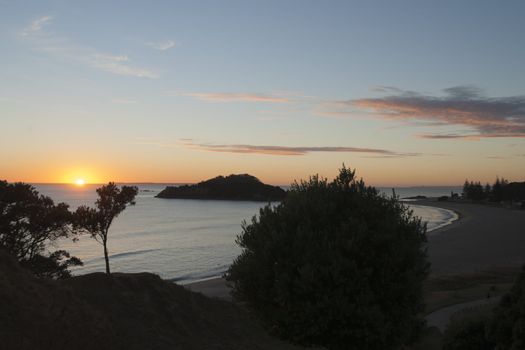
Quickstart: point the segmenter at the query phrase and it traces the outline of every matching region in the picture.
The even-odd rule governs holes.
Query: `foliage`
[[[0,246],[17,259],[23,266],[28,267],[36,276],[46,277],[61,278],[69,276],[68,267],[82,264],[78,258],[70,257],[69,253],[61,250],[51,253],[46,250],[47,246],[51,245],[61,238],[71,237],[72,233],[71,229],[72,215],[67,204],[61,203],[55,205],[52,199],[39,194],[32,185],[21,183],[15,183],[11,184],[0,180]]]
[[[110,181],[108,184],[97,189],[98,198],[95,204],[96,208],[91,208],[87,206],[80,206],[75,213],[75,227],[80,230],[86,231],[98,242],[103,245],[106,268],[106,274],[110,274],[109,260],[107,244],[109,229],[114,219],[129,205],[135,205],[134,200],[138,192],[138,188],[134,186],[123,186],[120,188]]]
[[[502,299],[494,311],[494,315],[489,330],[488,338],[498,345],[494,348],[498,350],[509,349],[516,350],[525,348],[525,266],[524,266],[512,288]]]
[[[489,315],[482,313],[473,313],[475,314],[465,317],[461,317],[455,321],[454,318],[445,331],[443,338],[443,350],[491,350],[494,348],[494,344],[487,339],[487,326],[490,319]]]
[[[497,177],[493,185],[487,184],[483,187],[480,182],[475,182],[466,180],[463,189],[463,194],[464,198],[477,201],[484,200],[488,200],[493,202],[516,201],[525,201],[525,182],[514,182],[510,183],[507,179]]]
[[[475,349],[516,350],[525,348],[525,266],[523,266],[519,275],[511,289],[507,294],[503,296],[499,304],[494,309],[490,317],[484,317],[472,318],[460,324],[452,324],[445,333],[445,350],[464,349]]]
[[[507,189],[509,182],[503,178],[500,180],[498,177],[492,187],[491,198],[492,201],[498,202],[509,199],[509,194]]]
[[[423,323],[419,316],[422,309],[422,284],[428,273],[429,266],[424,248],[426,227],[396,197],[388,198],[379,194],[377,190],[355,179],[355,171],[343,167],[338,177],[332,183],[313,175],[308,182],[293,183],[287,196],[280,205],[261,208],[258,219],[254,216],[250,224],[244,223],[242,233],[236,240],[243,250],[226,273],[226,278],[232,283],[234,298],[246,303],[275,334],[301,344],[326,346],[331,349],[394,349],[415,339]]]
[[[483,187],[480,182],[469,182],[467,179],[463,187],[463,196],[467,199],[475,200],[477,201],[485,199],[489,198],[490,192],[487,191],[487,186]],[[489,186],[489,191],[490,191],[490,184]]]
[[[82,265],[81,260],[76,257],[72,256],[65,250],[57,250],[48,256],[36,255],[30,260],[23,261],[21,265],[30,269],[33,273],[39,277],[58,279],[68,278],[72,275],[69,270],[69,266],[77,266]]]

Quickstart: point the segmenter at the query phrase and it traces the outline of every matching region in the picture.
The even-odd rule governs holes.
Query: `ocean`
[[[110,255],[110,264],[112,272],[150,272],[158,274],[163,278],[183,284],[214,277],[222,275],[241,250],[235,243],[235,237],[241,233],[241,224],[243,220],[249,221],[265,203],[236,201],[159,199],[154,196],[167,185],[161,184],[133,184],[139,187],[139,193],[136,199],[136,205],[128,207],[113,223],[109,231],[108,247]],[[64,249],[84,261],[84,266],[72,269],[74,274],[83,274],[105,270],[102,246],[88,236],[81,236],[77,242],[62,240],[56,245],[56,249]],[[67,202],[73,210],[83,204],[93,206],[96,199],[95,189],[101,185],[85,185],[81,187],[67,184],[35,184],[36,189],[42,194],[49,196],[56,202]],[[456,214],[447,210],[410,204],[415,214],[427,222],[429,232],[449,223],[457,218]],[[460,187],[414,187],[410,188],[397,188],[395,193],[402,198],[419,195],[438,196],[462,191]],[[392,188],[380,189],[387,194],[392,194]]]

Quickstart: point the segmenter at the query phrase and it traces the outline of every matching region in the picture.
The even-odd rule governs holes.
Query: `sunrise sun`
[[[75,182],[75,184],[78,186],[82,186],[86,184],[84,183],[86,183],[84,179],[78,178],[80,179],[76,179]]]

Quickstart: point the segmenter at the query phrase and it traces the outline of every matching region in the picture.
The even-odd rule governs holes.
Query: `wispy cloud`
[[[311,153],[325,152],[326,153],[355,153],[367,155],[375,155],[383,157],[410,157],[422,155],[420,153],[400,152],[382,149],[338,146],[314,146],[298,147],[286,146],[264,145],[234,144],[221,144],[197,143],[190,139],[181,140],[182,145],[188,148],[204,151],[214,152],[229,153],[254,154],[285,156],[302,156]]]
[[[103,71],[118,75],[129,76],[144,78],[156,78],[159,76],[152,70],[131,65],[129,57],[125,55],[115,55],[102,52],[92,48],[74,43],[67,38],[56,35],[50,31],[46,31],[45,27],[49,26],[52,22],[54,18],[50,16],[43,16],[33,21],[25,28],[21,31],[20,35],[31,44],[35,49],[49,54],[59,59],[75,63],[79,63]]]
[[[157,50],[163,51],[176,47],[176,42],[172,40],[165,40],[167,41],[151,42],[146,43],[146,45],[153,48]]]
[[[274,95],[261,94],[257,93],[235,93],[223,92],[201,93],[187,93],[181,93],[181,95],[196,98],[203,101],[212,102],[254,102],[277,103],[286,103],[291,102],[289,98],[284,96]]]
[[[37,35],[41,33],[45,25],[50,23],[53,19],[53,17],[51,16],[43,16],[34,20],[26,27],[22,30],[20,34],[23,36],[26,36]]]
[[[79,59],[83,60],[93,67],[110,73],[127,76],[132,76],[142,78],[149,78],[153,79],[159,77],[156,73],[148,69],[132,66],[128,64],[129,60],[128,56],[115,56],[104,54],[100,54],[96,53],[83,58],[79,57]]]
[[[468,134],[470,133],[460,134],[455,133],[453,134],[420,134],[416,135],[420,138],[427,139],[443,140],[446,139],[454,139],[473,140],[478,140],[480,139],[480,135],[476,134]]]
[[[376,86],[370,89],[374,92],[387,93],[399,93],[403,92],[402,90],[396,87],[390,86]]]
[[[392,94],[379,98],[368,98],[345,101],[339,101],[340,106],[368,111],[386,119],[421,122],[428,122],[445,126],[455,125],[467,127],[470,131],[465,133],[441,134],[424,134],[419,136],[424,138],[439,139],[473,139],[491,137],[512,137],[521,138],[525,137],[525,96],[493,97],[486,97],[479,88],[472,86],[460,86],[444,89],[444,96],[432,96],[419,94],[411,91],[403,91],[390,88],[384,90]]]

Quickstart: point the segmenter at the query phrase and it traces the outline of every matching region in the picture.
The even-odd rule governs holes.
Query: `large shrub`
[[[309,181],[293,184],[286,198],[277,206],[269,205],[260,210],[259,218],[254,217],[249,225],[244,222],[242,234],[236,240],[243,250],[225,275],[232,284],[234,297],[252,309],[275,334],[299,344],[326,346],[331,349],[394,349],[413,340],[423,324],[419,316],[422,309],[422,283],[428,273],[425,245],[426,226],[395,198],[387,198],[355,178],[355,172],[343,167],[338,177],[331,183],[314,175]]]

